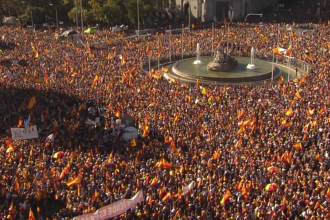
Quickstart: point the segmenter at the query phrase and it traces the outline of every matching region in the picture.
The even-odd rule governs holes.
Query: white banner
[[[135,207],[137,204],[144,201],[143,192],[139,191],[135,196],[130,199],[122,199],[116,202],[106,206],[99,209],[94,213],[82,215],[75,217],[74,220],[103,220],[115,217],[124,213],[128,210]]]
[[[24,128],[11,128],[12,140],[20,140],[31,139],[38,138],[38,135],[37,126],[35,125],[31,127],[26,129]]]

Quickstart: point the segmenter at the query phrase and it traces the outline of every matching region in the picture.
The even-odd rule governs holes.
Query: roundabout
[[[233,56],[237,61],[237,66],[233,69],[229,71],[211,71],[207,69],[207,64],[213,61],[213,56],[205,56],[200,58],[201,64],[197,65],[193,64],[196,59],[196,57],[189,58],[179,61],[168,66],[168,72],[163,74],[166,79],[174,79],[179,81],[183,83],[196,83],[197,79],[201,84],[229,84],[260,83],[260,81],[264,81],[271,80],[273,75],[273,80],[277,79],[282,75],[282,71],[278,68],[274,66],[270,63],[264,60],[254,59],[254,69],[248,69],[247,66],[249,65],[250,59],[249,57],[245,57]]]

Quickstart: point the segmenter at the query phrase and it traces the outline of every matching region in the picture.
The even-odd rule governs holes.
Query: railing
[[[297,68],[300,72],[306,73],[313,68],[311,64],[307,62],[294,57],[275,56],[274,63],[276,64],[280,64],[289,67],[293,69]],[[165,56],[160,58],[159,61],[160,67],[169,64],[179,61],[182,57],[181,52],[180,54],[172,55],[171,59],[169,59],[169,56]],[[264,60],[270,62],[274,61],[273,60],[273,55],[274,54],[271,53],[267,54],[256,54],[255,57],[257,59]],[[158,69],[158,59],[155,59],[151,58],[150,63],[151,68]],[[197,55],[192,52],[184,52],[183,57],[183,59],[191,58],[196,56]],[[142,68],[146,73],[148,72],[149,64],[148,59],[147,61],[143,63]],[[207,52],[203,51],[201,51],[201,56],[211,56],[211,51]],[[232,56],[242,56],[238,50],[237,52],[232,54]],[[248,54],[243,54],[243,57],[248,57]],[[290,62],[289,64],[289,60],[290,58]]]

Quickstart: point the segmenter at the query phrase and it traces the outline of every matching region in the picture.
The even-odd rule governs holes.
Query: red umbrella
[[[275,183],[269,183],[271,184],[267,184],[265,188],[267,191],[275,191],[280,187]]]
[[[53,158],[57,159],[61,158],[65,155],[63,151],[58,151],[60,152],[56,152],[53,156]]]
[[[274,166],[271,166],[267,168],[267,171],[271,173],[278,173],[279,172],[279,168]]]

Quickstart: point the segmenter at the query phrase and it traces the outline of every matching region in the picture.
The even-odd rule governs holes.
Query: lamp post
[[[56,27],[57,33],[59,30],[58,23],[58,19],[57,6],[55,6],[56,20]],[[50,5],[51,6],[53,6],[52,2]]]
[[[170,52],[169,57],[170,63],[171,61],[172,57],[171,59],[172,51],[172,46],[171,31],[171,25],[169,25],[169,45],[170,43],[169,52]]]
[[[189,8],[188,9],[188,23],[189,31],[191,31],[191,9],[189,1],[188,0],[187,4]]]
[[[79,28],[78,17],[78,11],[77,0],[75,0],[76,16],[76,20],[77,30],[77,32]]]
[[[250,16],[260,16],[262,19],[263,14],[261,13],[262,14],[254,13],[249,13],[245,18],[245,24],[247,22],[247,18]]]
[[[83,24],[83,13],[82,0],[80,0],[80,6],[81,20],[81,31],[82,35],[84,35]]]
[[[228,13],[229,20],[228,24],[228,28],[227,41],[227,54],[229,51],[229,38],[230,30],[229,28],[230,24],[232,21],[234,17],[234,13],[233,6],[231,5],[229,10]]]
[[[182,24],[182,28],[181,41],[181,58],[183,61],[183,44],[184,30],[184,24]]]
[[[139,22],[140,24],[139,19],[139,0],[137,0],[137,16],[138,30],[138,34],[137,35],[139,36],[140,29],[140,25]]]
[[[29,3],[30,8],[31,8],[30,12],[31,22],[32,30],[34,30],[33,14],[33,8],[31,4],[31,0]],[[22,4],[25,4],[27,2],[23,1],[22,0]]]
[[[213,56],[214,52],[214,23],[212,23],[212,28],[211,43],[212,43],[211,48],[212,46],[211,52],[211,56]]]

